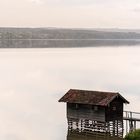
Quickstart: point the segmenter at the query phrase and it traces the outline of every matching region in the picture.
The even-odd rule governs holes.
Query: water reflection
[[[106,46],[123,46],[135,46],[140,44],[140,40],[138,39],[118,39],[114,40],[110,39],[95,39],[87,40],[71,39],[73,40],[65,39],[66,40],[60,39],[0,39],[0,48],[59,48],[76,47],[89,47]]]

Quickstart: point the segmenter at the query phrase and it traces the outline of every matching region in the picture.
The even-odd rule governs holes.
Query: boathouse
[[[113,135],[123,135],[123,104],[129,104],[129,103],[120,93],[116,92],[109,92],[97,91],[81,90],[75,89],[71,89],[58,101],[61,102],[66,102],[67,104],[67,116],[68,122],[70,127],[72,127],[73,122],[76,121],[78,128],[80,124],[80,128],[82,129],[85,129],[86,127],[96,131],[109,132]]]

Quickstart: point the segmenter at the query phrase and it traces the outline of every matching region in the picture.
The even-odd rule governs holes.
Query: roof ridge
[[[71,90],[77,91],[75,90],[80,91],[92,92],[105,93],[111,93],[120,94],[118,91],[114,92],[116,91],[112,92],[114,91],[109,92],[111,91],[107,91],[95,90],[89,90],[77,89],[70,89],[68,92]]]

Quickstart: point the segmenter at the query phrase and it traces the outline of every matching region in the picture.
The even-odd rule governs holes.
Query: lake
[[[67,140],[67,131],[66,108],[64,103],[58,103],[58,100],[71,88],[91,90],[112,91],[120,92],[130,103],[130,105],[125,106],[125,110],[140,112],[140,50],[140,46],[121,46],[117,47],[98,47],[68,48],[62,48],[22,49],[0,49],[0,139],[5,140],[54,140]]]

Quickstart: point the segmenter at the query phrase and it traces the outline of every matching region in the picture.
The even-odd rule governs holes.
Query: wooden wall
[[[105,122],[117,120],[123,120],[123,102],[121,98],[117,98],[113,100],[107,107],[97,106],[90,105],[84,104],[67,103],[67,116],[68,118],[83,119],[93,120],[101,122]]]
[[[83,119],[93,120],[101,122],[105,122],[105,108],[100,106],[96,106],[90,105],[81,104],[67,103],[67,116],[68,118]]]
[[[106,118],[106,121],[123,120],[123,102],[121,98],[117,98],[113,100],[108,107],[106,107],[105,112],[106,116],[105,114]]]

